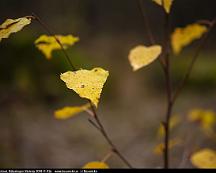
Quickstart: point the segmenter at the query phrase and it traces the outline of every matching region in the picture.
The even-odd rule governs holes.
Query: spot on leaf
[[[41,35],[35,42],[36,47],[44,54],[47,59],[51,59],[52,55],[52,51],[56,50],[60,50],[61,48],[61,47],[57,41],[56,41],[55,36],[60,42],[63,46],[65,50],[66,49],[70,46],[74,45],[75,43],[79,41],[79,38],[71,35],[64,36],[60,35],[50,36],[45,35]]]
[[[90,162],[83,166],[84,169],[108,169],[109,167],[106,163],[102,162],[97,161],[93,162]]]
[[[201,38],[207,31],[207,27],[199,24],[192,24],[182,28],[176,28],[174,32],[171,37],[171,43],[173,50],[173,51],[175,54],[179,54],[182,50],[185,47],[190,44],[194,41]]]
[[[159,5],[164,7],[164,10],[167,12],[165,13],[170,13],[171,8],[174,0],[152,0]]]
[[[140,45],[132,49],[129,54],[129,60],[132,67],[134,71],[136,71],[150,64],[158,58],[161,53],[162,49],[161,46],[157,45],[156,45],[149,47],[144,46]]]
[[[209,149],[204,149],[202,150],[201,150],[195,153],[191,156],[191,161],[194,166],[198,168],[205,169],[216,169],[216,151]]]
[[[7,19],[4,23],[0,25],[0,43],[3,38],[7,38],[11,35],[9,34],[15,33],[23,29],[25,26],[30,24],[31,23],[31,19],[26,17],[22,17],[24,18],[12,19]]]
[[[74,90],[81,98],[85,98],[89,100],[97,107],[100,97],[103,87],[109,75],[109,72],[101,68],[95,68],[92,70],[79,70],[75,72],[69,71],[63,74],[62,73],[60,77],[66,84],[67,88]]]
[[[60,119],[63,120],[74,117],[76,115],[86,110],[90,107],[90,104],[85,104],[87,105],[79,106],[75,106],[65,107],[61,109],[55,111],[54,114],[56,119]]]

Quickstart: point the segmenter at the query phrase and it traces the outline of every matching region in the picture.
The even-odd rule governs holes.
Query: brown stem
[[[172,84],[171,80],[170,63],[170,24],[170,18],[169,14],[165,13],[165,18],[164,37],[163,52],[166,64],[165,67],[165,76],[166,86],[167,100],[167,104],[166,119],[164,123],[165,134],[164,143],[164,168],[167,169],[169,168],[169,145],[170,131],[169,126],[170,128],[170,120],[172,113],[173,106],[172,99]]]
[[[93,116],[96,122],[96,123],[89,119],[89,122],[99,131],[100,131],[103,136],[106,140],[109,145],[110,145],[112,150],[129,168],[132,168],[131,164],[127,161],[127,160],[121,153],[113,143],[112,141],[105,130],[105,129],[99,118],[99,116],[97,114],[93,104],[89,101],[91,106],[91,111],[90,115]],[[72,70],[76,71],[77,70],[71,61],[69,56],[65,50],[63,45],[62,45],[60,41],[53,33],[49,28],[39,17],[34,14],[31,15],[33,16],[27,16],[29,17],[33,19],[34,19],[39,22],[39,23],[50,35],[54,36],[55,39],[60,46],[61,48],[72,69]],[[89,112],[88,110],[87,112]]]
[[[154,36],[151,29],[148,18],[146,12],[145,14],[144,4],[142,0],[137,0],[137,3],[142,15],[145,26],[149,40],[151,44],[155,44],[155,41]]]
[[[190,64],[185,74],[185,75],[179,85],[173,96],[172,101],[173,103],[176,102],[177,99],[180,93],[181,93],[187,82],[190,77],[191,73],[196,62],[199,56],[201,51],[209,37],[210,32],[211,32],[214,27],[216,23],[216,17],[211,23],[210,21],[210,26],[207,32],[203,38],[202,39],[200,43],[195,52],[194,56],[193,56]]]
[[[134,168],[133,167],[126,158],[125,158],[114,144],[108,135],[103,125],[100,120],[98,115],[97,114],[93,104],[91,103],[90,102],[91,106],[91,109],[93,113],[94,117],[94,118],[99,127],[100,128],[96,128],[102,135],[110,146],[112,151],[130,168]]]

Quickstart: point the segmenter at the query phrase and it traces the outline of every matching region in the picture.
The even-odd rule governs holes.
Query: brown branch
[[[179,95],[185,86],[188,80],[189,79],[194,66],[199,56],[201,51],[202,51],[202,49],[205,45],[205,44],[209,37],[210,32],[211,32],[214,27],[216,23],[216,17],[211,23],[210,21],[210,26],[206,34],[205,35],[202,39],[195,52],[194,56],[193,56],[190,64],[185,74],[176,91],[175,92],[174,97],[173,95],[172,101],[173,103],[176,102],[177,99]]]
[[[170,120],[172,113],[173,106],[172,99],[172,87],[170,62],[170,16],[169,14],[165,12],[165,19],[164,32],[164,36],[163,53],[165,61],[165,77],[166,85],[167,103],[166,118],[164,123],[163,123],[165,131],[164,146],[164,168],[167,169],[168,169],[170,164],[169,161],[169,147],[170,129]]]
[[[105,129],[99,118],[99,116],[97,114],[93,104],[89,100],[91,107],[91,111],[90,115],[95,119],[95,122],[89,119],[88,121],[101,133],[106,140],[107,142],[110,146],[114,154],[115,153],[129,168],[133,168],[132,166],[127,160],[121,153],[113,143],[112,141],[105,130]],[[77,70],[71,61],[69,55],[68,55],[60,41],[53,33],[49,28],[39,17],[34,14],[31,15],[33,16],[27,16],[29,17],[33,19],[34,19],[39,22],[39,23],[50,35],[54,36],[55,39],[60,46],[61,48],[72,69],[72,70],[76,71]],[[88,111],[87,111],[88,113],[90,112]]]

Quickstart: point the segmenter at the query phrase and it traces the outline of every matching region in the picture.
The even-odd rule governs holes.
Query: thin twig
[[[214,27],[216,23],[216,17],[211,23],[209,28],[205,35],[202,39],[198,47],[197,48],[189,66],[182,80],[174,94],[172,100],[173,104],[176,101],[179,95],[183,89],[187,82],[190,77],[191,73],[196,62],[199,56],[201,51],[202,51],[202,49],[205,45],[205,44],[209,37],[210,32],[211,32]]]
[[[108,152],[101,160],[101,162],[105,162],[114,154],[112,150]]]
[[[170,67],[170,28],[170,18],[169,14],[165,12],[165,18],[164,35],[164,39],[163,52],[166,64],[165,69],[165,76],[166,86],[167,100],[167,104],[166,119],[164,123],[165,134],[164,143],[164,168],[167,169],[169,168],[169,147],[170,129],[170,120],[172,113],[173,106],[172,99],[172,85]]]
[[[93,104],[91,103],[90,102],[91,106],[91,109],[94,115],[94,118],[97,123],[99,127],[100,128],[96,128],[98,131],[99,129],[99,131],[106,140],[109,145],[110,145],[111,149],[113,152],[114,153],[130,168],[134,168],[133,167],[129,162],[121,153],[116,146],[115,146],[110,138],[107,133],[103,125],[100,120],[98,115],[97,114]]]
[[[145,26],[149,40],[149,41],[151,44],[155,44],[155,39],[151,29],[147,15],[145,11],[144,4],[142,0],[137,0],[137,3],[139,8],[142,15]]]

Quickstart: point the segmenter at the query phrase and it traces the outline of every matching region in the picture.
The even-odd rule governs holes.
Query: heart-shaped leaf
[[[97,107],[99,101],[103,86],[106,81],[108,76],[109,76],[109,72],[101,68],[95,68],[92,70],[79,70],[74,72],[70,71],[67,72],[63,74],[61,74],[60,78],[66,83],[67,87],[68,88],[74,90],[81,98],[85,98],[91,100],[92,103]]]
[[[158,58],[161,53],[162,49],[160,45],[156,45],[149,47],[143,46],[141,45],[134,48],[130,51],[129,58],[130,63],[133,68],[134,71],[136,71],[143,67],[148,65],[150,64]]]

